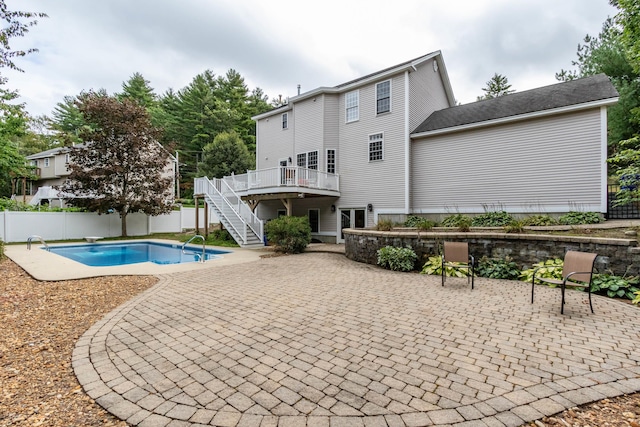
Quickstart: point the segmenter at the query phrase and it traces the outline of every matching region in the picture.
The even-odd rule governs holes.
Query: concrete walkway
[[[88,394],[107,410],[135,426],[190,426],[203,425],[255,427],[428,426],[516,426],[584,403],[640,390],[640,309],[602,297],[594,297],[595,314],[590,314],[585,293],[569,291],[564,316],[560,314],[560,290],[541,287],[537,289],[535,305],[530,303],[530,285],[518,282],[478,279],[472,292],[465,279],[449,279],[443,288],[438,277],[388,271],[347,260],[342,254],[313,253],[262,259],[254,262],[164,275],[155,287],[115,310],[85,333],[73,353],[73,365],[78,379]]]

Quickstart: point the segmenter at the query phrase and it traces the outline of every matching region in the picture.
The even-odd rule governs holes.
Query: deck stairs
[[[206,203],[216,214],[223,225],[239,245],[244,248],[254,248],[264,246],[263,236],[264,234],[264,224],[251,210],[251,209],[225,181],[220,179],[210,179],[203,177],[194,179],[194,188],[195,194],[202,194]]]

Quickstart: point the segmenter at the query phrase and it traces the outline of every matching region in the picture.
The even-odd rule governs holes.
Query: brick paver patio
[[[449,279],[443,289],[439,277],[392,272],[347,260],[342,254],[312,253],[263,259],[256,262],[164,276],[156,287],[119,308],[93,327],[79,340],[73,356],[74,371],[87,393],[110,412],[134,426],[187,426],[198,425],[274,427],[407,426],[451,425],[464,426],[516,426],[583,403],[640,390],[640,325],[637,308],[601,297],[594,297],[595,314],[590,314],[585,294],[569,291],[564,316],[560,314],[560,291],[539,287],[534,305],[530,304],[530,285],[518,282],[478,279],[472,292],[465,279]]]

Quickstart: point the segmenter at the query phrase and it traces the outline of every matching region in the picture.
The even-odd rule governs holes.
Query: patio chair
[[[469,254],[468,243],[466,242],[443,242],[442,265],[442,287],[445,283],[446,273],[446,267],[451,267],[455,269],[467,269],[469,274],[467,278],[471,283],[471,288],[474,289],[475,264],[475,260],[473,256]]]
[[[554,268],[554,266],[546,266],[537,268],[534,272],[532,280],[532,289],[531,302],[533,305],[534,297],[535,283],[536,279],[542,282],[561,286],[561,314],[563,314],[565,299],[565,290],[567,286],[587,288],[589,303],[591,312],[594,313],[592,304],[591,291],[594,265],[598,254],[575,251],[567,251],[565,255],[562,274],[562,280],[540,277],[536,277],[537,272],[542,268]]]

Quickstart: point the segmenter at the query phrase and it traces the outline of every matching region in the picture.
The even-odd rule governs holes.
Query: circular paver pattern
[[[560,290],[537,287],[535,304],[530,304],[530,284],[478,278],[473,292],[465,279],[449,279],[443,288],[439,277],[389,271],[350,261],[341,255],[316,253],[263,259],[257,262],[164,276],[158,285],[108,315],[79,339],[73,358],[74,371],[87,393],[110,412],[133,425],[148,426],[210,425],[227,426],[416,426],[439,425],[482,426],[515,426],[583,403],[640,390],[640,324],[636,307],[601,297],[594,297],[595,314],[590,314],[585,293],[569,290],[564,315],[560,314]]]

